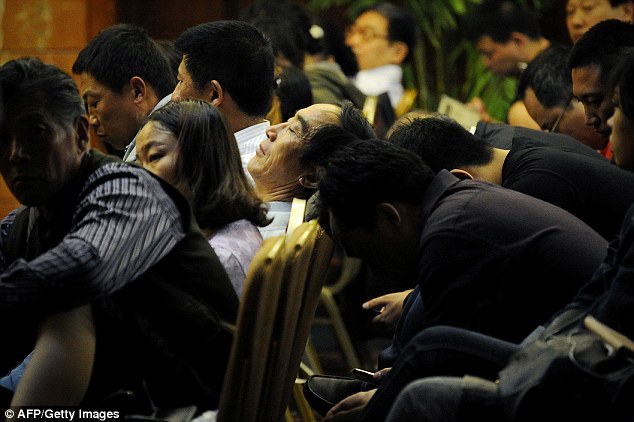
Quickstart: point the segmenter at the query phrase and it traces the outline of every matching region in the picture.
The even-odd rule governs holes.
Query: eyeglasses
[[[345,34],[346,38],[349,38],[357,34],[363,41],[369,41],[374,39],[379,38],[387,39],[389,35],[387,34],[381,34],[371,28],[353,25],[348,27]]]
[[[572,96],[566,103],[556,120],[550,129],[549,132],[554,133],[567,110],[570,106],[572,100]]]

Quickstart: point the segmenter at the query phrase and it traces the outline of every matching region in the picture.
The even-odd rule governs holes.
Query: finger
[[[372,309],[376,308],[380,306],[384,306],[386,302],[385,300],[385,296],[382,296],[375,298],[368,301],[362,304],[363,309]]]

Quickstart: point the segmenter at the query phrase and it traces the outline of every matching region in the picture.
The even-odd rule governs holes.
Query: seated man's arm
[[[359,392],[345,398],[330,409],[324,419],[324,421],[337,421],[358,420],[360,419],[360,415],[366,405],[374,395],[376,393],[376,389]]]
[[[85,305],[81,307],[48,316],[41,325],[34,351],[14,394],[11,405],[16,407],[29,406],[74,406],[80,404],[88,387],[93,365],[95,353],[95,334],[92,313],[90,305]]]
[[[184,237],[182,216],[172,200],[161,187],[158,181],[141,169],[116,165],[108,165],[97,170],[88,180],[74,213],[72,227],[60,243],[31,261],[15,260],[0,276],[0,304],[6,310],[27,304],[49,312],[71,308],[88,302],[96,297],[114,292],[139,276],[163,257]]]
[[[403,310],[403,304],[406,298],[414,289],[410,289],[401,292],[397,292],[383,295],[365,302],[362,307],[367,310],[373,310],[379,313],[373,319],[373,323],[382,323],[392,328],[396,327],[399,318]]]

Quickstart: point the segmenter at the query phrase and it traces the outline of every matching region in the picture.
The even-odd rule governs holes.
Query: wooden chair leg
[[[312,409],[306,400],[303,393],[303,387],[305,380],[301,380],[297,379],[294,385],[293,392],[293,399],[302,422],[316,422],[315,416]]]
[[[323,368],[320,361],[318,354],[310,336],[309,337],[306,345],[305,356],[305,361],[307,366],[311,369],[313,373],[323,374]]]
[[[325,287],[322,291],[320,298],[328,314],[345,359],[350,368],[356,368],[361,366],[359,359],[340,313],[338,306],[331,292]]]

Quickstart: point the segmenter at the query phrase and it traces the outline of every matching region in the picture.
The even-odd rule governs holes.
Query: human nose
[[[182,99],[181,96],[180,90],[179,88],[180,84],[181,83],[177,84],[173,91],[171,95],[171,100],[177,102],[175,101],[179,101]]]
[[[94,126],[94,127],[99,126],[99,121],[98,117],[94,114],[90,114],[89,113],[88,118],[89,125]]]
[[[567,18],[569,25],[570,26],[574,28],[580,28],[584,26],[584,22],[583,13],[579,10],[574,10],[576,11],[569,12]]]
[[[265,133],[271,142],[274,142],[277,138],[282,129],[287,126],[287,125],[286,121],[285,123],[281,123],[276,125],[273,125],[268,128],[267,129]]]
[[[10,143],[9,157],[9,161],[14,164],[25,160],[28,156],[28,155],[24,146],[24,143],[15,138],[13,138]]]
[[[360,37],[360,35],[358,31],[350,30],[346,33],[344,41],[346,46],[351,47],[359,43]]]
[[[274,140],[277,136],[277,132],[276,127],[277,125],[273,126],[268,127],[265,132],[267,137],[270,141],[274,141]]]
[[[590,110],[586,110],[585,113],[585,125],[593,127],[597,125],[599,120],[597,115],[592,111]]]

